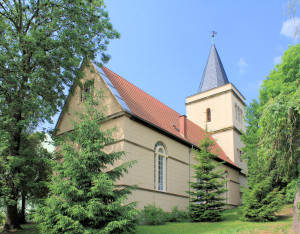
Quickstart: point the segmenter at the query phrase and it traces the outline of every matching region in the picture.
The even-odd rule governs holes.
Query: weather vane
[[[211,35],[212,39],[212,44],[214,44],[214,36],[218,34],[217,33],[216,31],[209,31],[213,34]]]

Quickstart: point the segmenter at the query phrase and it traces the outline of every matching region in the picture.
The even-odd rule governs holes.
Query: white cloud
[[[282,57],[280,56],[276,56],[278,57],[274,57],[273,60],[273,61],[275,65],[281,63],[282,59]]]
[[[247,69],[248,65],[244,58],[240,58],[239,63],[238,61],[239,71],[242,75],[243,74],[246,72],[246,67]]]
[[[293,18],[289,19],[284,22],[283,21],[282,27],[280,33],[280,34],[285,36],[289,38],[296,38],[294,37],[298,34],[299,37],[300,23],[300,18],[296,17]]]

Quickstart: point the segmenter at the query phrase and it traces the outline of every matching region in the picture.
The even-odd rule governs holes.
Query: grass
[[[32,223],[28,223],[28,224],[21,225],[23,229],[22,230],[13,232],[13,233],[24,234],[38,234],[39,232],[37,228],[37,224]],[[0,228],[0,233],[2,230],[2,228]]]
[[[274,222],[259,223],[257,222],[245,222],[239,221],[238,216],[238,209],[235,209],[224,211],[224,219],[222,222],[212,223],[208,222],[196,223],[190,223],[186,222],[180,223],[167,223],[166,225],[156,226],[145,226],[147,225],[137,227],[137,234],[158,233],[160,234],[177,233],[185,233],[189,234],[194,233],[220,233],[224,234],[239,233],[290,233],[292,225],[292,216],[291,209],[292,205],[286,205],[278,215],[279,216],[278,221]]]
[[[259,223],[257,222],[243,222],[238,220],[238,210],[236,209],[228,210],[223,212],[224,218],[223,222],[212,223],[208,222],[198,223],[190,223],[186,222],[178,223],[167,223],[166,225],[156,226],[149,226],[145,225],[137,227],[137,234],[158,233],[160,234],[177,233],[185,233],[189,234],[193,233],[208,233],[215,234],[220,233],[224,234],[239,233],[251,233],[255,234],[260,233],[291,233],[292,221],[292,205],[286,205],[278,215],[278,221],[274,222]],[[29,224],[22,225],[23,230],[14,232],[20,234],[37,234],[38,232],[36,224],[29,223]],[[0,228],[0,232],[2,231]]]

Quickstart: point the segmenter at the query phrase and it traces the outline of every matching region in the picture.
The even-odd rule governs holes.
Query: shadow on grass
[[[294,216],[288,215],[277,215],[278,221],[285,221],[291,218],[292,217]]]

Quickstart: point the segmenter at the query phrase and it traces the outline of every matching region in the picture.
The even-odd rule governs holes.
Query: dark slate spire
[[[206,65],[202,78],[199,88],[198,93],[203,92],[223,85],[229,83],[228,79],[217,51],[214,44],[212,44],[209,56]]]

